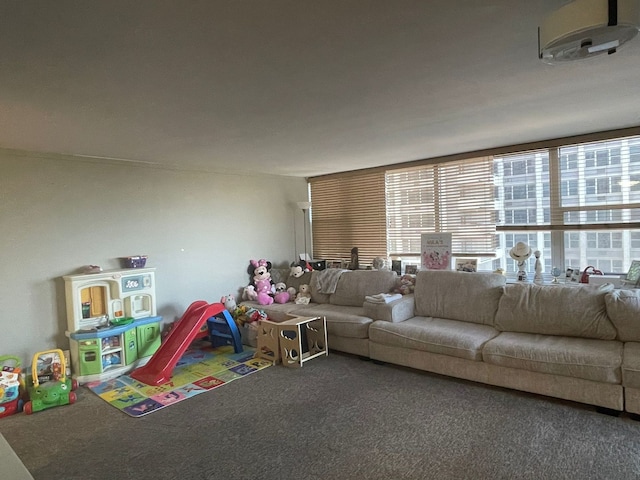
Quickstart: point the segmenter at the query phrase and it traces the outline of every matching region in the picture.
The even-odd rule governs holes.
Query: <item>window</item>
[[[452,232],[452,254],[457,255],[480,256],[492,255],[495,250],[495,230],[496,218],[494,204],[493,164],[489,157],[396,170],[391,170],[386,173],[386,194],[387,228],[389,255],[394,256],[420,255],[422,233]]]
[[[374,172],[348,176],[340,176],[316,179],[310,182],[312,204],[311,208],[312,216],[313,258],[334,259],[350,259],[352,247],[357,247],[359,260],[362,265],[370,265],[375,257],[387,258],[384,172]]]
[[[583,269],[589,264],[609,273],[623,273],[625,268],[637,254],[631,249],[632,228],[640,227],[637,222],[640,217],[640,194],[635,198],[636,186],[640,190],[640,162],[632,163],[632,154],[640,155],[640,136],[603,142],[567,146],[548,150],[554,154],[541,161],[550,163],[553,171],[553,157],[558,158],[559,166],[556,177],[546,176],[541,164],[536,167],[536,186],[542,181],[543,191],[548,187],[550,191],[547,215],[511,215],[506,195],[504,203],[505,223],[498,226],[498,231],[524,227],[542,232],[567,230],[563,236],[557,238],[555,247],[564,254],[564,258],[557,259],[559,264]],[[544,210],[547,206],[547,197],[539,194],[535,204]],[[525,188],[531,183],[528,179],[515,179],[520,182],[519,189]],[[494,159],[498,163],[509,163],[511,155]],[[504,179],[515,189],[514,179]],[[554,194],[555,185],[559,185],[559,196]],[[509,244],[508,236],[505,243]],[[551,251],[543,253],[550,255]]]
[[[419,263],[421,233],[451,232],[453,236],[453,254],[478,257],[478,270],[503,268],[512,273],[517,269],[508,252],[517,242],[523,241],[540,251],[545,271],[549,272],[552,266],[581,268],[592,265],[606,273],[625,273],[632,261],[640,258],[640,135],[586,143],[579,143],[517,153],[443,162],[425,161],[411,167],[381,169],[311,179],[314,245],[318,256],[345,257],[352,246],[366,245],[373,251],[400,258],[414,257],[413,263]],[[370,231],[374,224],[386,234],[384,240]],[[534,256],[528,261],[528,271],[533,274]],[[333,207],[331,215],[326,215],[324,202]],[[356,229],[359,236],[351,235]]]

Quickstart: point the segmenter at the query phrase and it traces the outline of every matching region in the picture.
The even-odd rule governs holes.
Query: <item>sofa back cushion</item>
[[[506,280],[503,275],[482,272],[474,273],[451,271],[422,270],[417,273],[414,293],[415,297],[415,312],[417,316],[435,317],[489,325],[493,325],[494,319]]]
[[[629,341],[640,342],[640,290],[614,290],[606,295],[605,299],[607,314],[617,330],[619,340],[627,342]]]
[[[546,286],[518,283],[506,285],[495,319],[495,326],[498,330],[514,332],[566,336],[611,340],[616,338],[617,332],[607,315],[605,300],[606,293],[613,291],[613,285],[607,284],[598,287],[585,285],[573,286]]]
[[[316,277],[321,274],[321,271],[314,270],[311,272],[311,276],[309,284],[311,288],[311,302],[321,304],[328,304],[330,299],[330,294],[327,294],[320,291],[320,286]]]
[[[356,270],[343,272],[338,281],[335,292],[330,295],[330,303],[335,305],[352,306],[358,306],[362,307],[365,300],[365,296],[391,292],[395,286],[397,277],[395,271],[385,270]]]

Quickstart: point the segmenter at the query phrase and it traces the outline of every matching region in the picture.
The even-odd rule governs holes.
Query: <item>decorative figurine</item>
[[[351,261],[348,268],[351,270],[357,270],[360,268],[359,266],[358,247],[353,247],[351,250]]]
[[[525,268],[525,264],[532,254],[532,251],[530,246],[523,242],[517,242],[515,246],[509,251],[509,256],[517,262],[518,269],[517,276],[517,280],[523,282],[527,281],[527,274]]]
[[[543,282],[542,269],[542,265],[540,261],[541,252],[537,249],[534,253],[535,258],[536,258],[534,270],[535,270],[534,281],[534,283],[538,284],[542,284]]]
[[[559,283],[558,276],[559,278],[562,274],[562,270],[557,267],[553,267],[551,271],[551,276],[552,274],[553,279],[552,283],[556,284]]]

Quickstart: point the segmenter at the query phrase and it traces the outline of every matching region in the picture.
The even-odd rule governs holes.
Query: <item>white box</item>
[[[602,285],[606,283],[612,283],[616,288],[620,288],[622,285],[622,277],[619,275],[590,275],[588,283],[592,285]]]

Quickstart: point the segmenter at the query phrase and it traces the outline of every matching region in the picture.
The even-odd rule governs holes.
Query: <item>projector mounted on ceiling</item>
[[[615,53],[620,46],[633,38],[637,35],[640,22],[639,0],[575,0],[552,13],[538,30],[539,56],[545,63],[553,64],[591,57],[605,53],[610,54]]]

